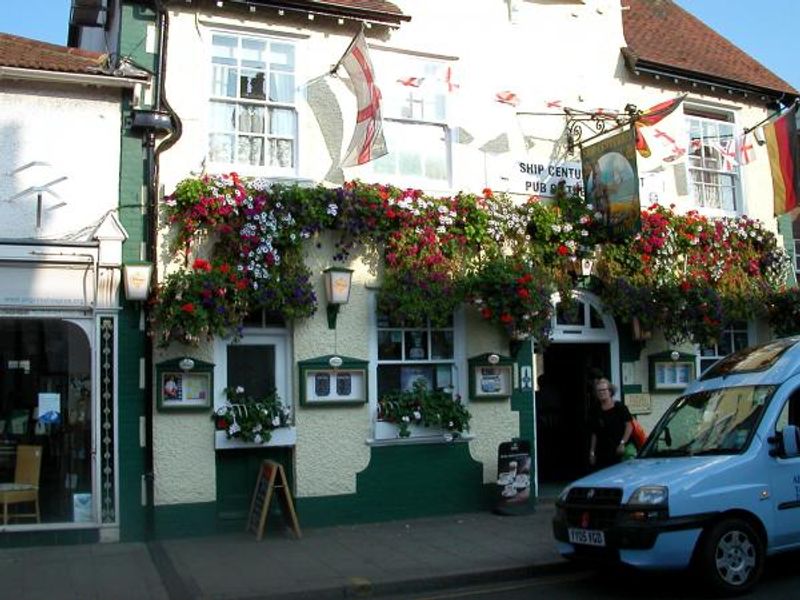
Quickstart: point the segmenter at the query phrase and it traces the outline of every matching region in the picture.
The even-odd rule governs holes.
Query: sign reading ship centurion
[[[567,193],[575,193],[582,185],[582,171],[580,162],[562,162],[558,163],[544,162],[520,161],[515,163],[509,183],[509,192],[543,196],[554,196],[558,185],[562,180],[565,184]]]

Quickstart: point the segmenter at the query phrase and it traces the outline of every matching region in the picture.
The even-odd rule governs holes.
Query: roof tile
[[[105,54],[74,48],[70,48],[39,41],[0,32],[0,66],[71,73],[98,74],[107,59]]]
[[[639,60],[732,82],[742,83],[768,90],[795,95],[799,92],[785,81],[671,0],[623,0],[623,25],[625,38],[629,48]]]

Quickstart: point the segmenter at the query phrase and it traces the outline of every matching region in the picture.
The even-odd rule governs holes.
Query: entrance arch
[[[539,363],[538,384],[535,396],[536,412],[537,476],[540,483],[551,483],[555,489],[562,484],[588,473],[589,420],[592,403],[591,381],[599,376],[606,377],[619,388],[619,345],[617,328],[613,318],[602,310],[602,305],[595,295],[585,291],[575,291],[571,302],[566,306],[555,296],[551,341],[545,350]]]

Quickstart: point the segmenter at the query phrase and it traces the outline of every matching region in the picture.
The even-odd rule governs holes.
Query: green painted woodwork
[[[198,503],[156,506],[154,510],[154,527],[153,538],[158,539],[205,536],[222,532],[218,529],[215,517],[216,511],[216,503],[211,502]]]
[[[646,342],[634,340],[633,333],[633,328],[631,322],[623,322],[618,319],[614,319],[618,331],[618,335],[620,358],[621,362],[635,362],[639,360]]]
[[[94,543],[99,542],[99,529],[72,529],[70,530],[32,531],[18,532],[7,532],[0,536],[0,548],[27,547],[55,545],[72,545]]]
[[[457,442],[450,444],[424,444],[381,446],[372,447],[370,462],[366,469],[357,475],[357,494],[296,499],[296,506],[301,527],[312,527],[403,519],[482,510],[491,508],[493,487],[482,484],[482,465],[470,456],[468,443]]]
[[[236,527],[243,528],[249,509],[260,466],[263,460],[268,459],[273,460],[283,465],[290,488],[294,490],[293,449],[284,447],[260,447],[251,449],[240,449],[216,451],[217,499],[214,518],[220,527]]]
[[[142,483],[146,468],[146,450],[140,446],[140,420],[145,414],[146,403],[144,393],[140,386],[140,359],[144,356],[147,340],[140,328],[140,304],[123,301],[118,320],[118,423],[119,511],[120,537],[122,541],[142,541],[147,535],[147,509],[141,503]],[[122,128],[120,140],[119,217],[129,236],[122,248],[123,262],[141,260],[140,249],[146,233],[146,216],[143,209],[143,189],[147,180],[141,135],[131,133],[128,126],[132,105],[130,99],[125,97],[121,106]],[[147,26],[154,23],[154,14],[152,10],[123,1],[120,11],[118,37],[120,55],[127,57],[139,66],[153,72],[156,64],[156,55],[146,52]]]

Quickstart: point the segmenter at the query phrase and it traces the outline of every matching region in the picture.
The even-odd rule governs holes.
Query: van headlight
[[[647,506],[657,506],[666,507],[668,503],[668,488],[665,486],[658,486],[653,485],[649,486],[643,486],[635,490],[628,501],[628,505]]]

